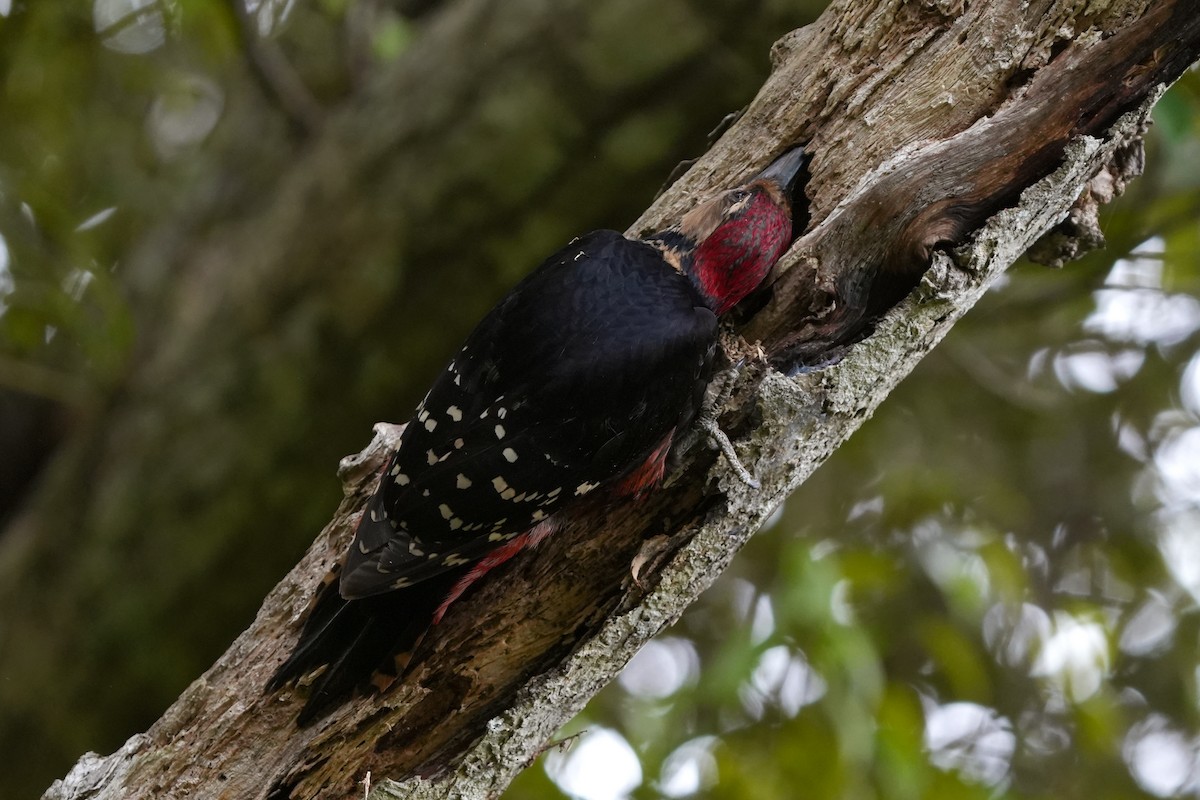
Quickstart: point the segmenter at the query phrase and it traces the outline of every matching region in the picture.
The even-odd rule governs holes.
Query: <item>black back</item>
[[[354,599],[408,586],[479,558],[583,496],[639,467],[671,431],[692,420],[708,381],[718,321],[686,276],[672,268],[655,248],[612,231],[597,231],[578,239],[546,260],[483,319],[422,402],[366,511],[348,555],[341,582],[341,595]]]

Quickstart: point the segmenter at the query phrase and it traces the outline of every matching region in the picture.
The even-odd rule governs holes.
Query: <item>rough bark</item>
[[[1111,3],[1100,11],[1085,2],[877,3],[848,0],[834,4],[817,23],[782,40],[775,48],[775,71],[748,111],[712,151],[637,222],[634,232],[656,227],[714,189],[732,184],[787,145],[802,140],[813,153],[810,228],[783,260],[768,302],[742,331],[760,342],[769,362],[791,369],[835,351],[846,356],[835,366],[790,377],[759,360],[743,374],[727,425],[743,434],[740,453],[764,486],[752,492],[707,456],[696,459],[665,490],[635,505],[594,510],[450,610],[411,677],[389,693],[345,705],[309,729],[290,725],[299,701],[288,692],[264,697],[260,687],[294,640],[297,619],[313,586],[347,541],[384,439],[348,470],[347,496],[337,515],[296,569],[270,594],[251,629],[148,731],[108,758],[88,757],[46,797],[351,797],[368,771],[376,778],[376,797],[491,797],[538,754],[556,730],[713,580],[770,511],[867,418],[887,393],[1011,263],[1051,229],[1096,197],[1129,174],[1146,116],[1163,87],[1200,55],[1200,9],[1195,1]],[[912,288],[903,301],[875,325],[871,312]],[[731,346],[752,355],[755,349],[731,339]]]

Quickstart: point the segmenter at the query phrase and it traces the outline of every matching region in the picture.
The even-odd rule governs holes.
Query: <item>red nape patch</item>
[[[673,439],[673,429],[662,441],[644,462],[614,486],[614,494],[620,497],[639,494],[657,485],[662,479],[664,475],[666,458],[669,452]]]

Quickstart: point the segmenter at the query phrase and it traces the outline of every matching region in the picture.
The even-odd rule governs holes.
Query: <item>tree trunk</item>
[[[790,144],[802,141],[811,153],[811,224],[780,265],[765,305],[740,331],[766,354],[732,336],[727,347],[749,357],[724,426],[740,435],[739,454],[764,487],[751,491],[708,455],[697,455],[666,489],[632,505],[593,510],[450,610],[411,676],[384,696],[356,699],[305,730],[291,723],[300,703],[289,691],[264,696],[260,688],[294,642],[298,618],[317,581],[347,545],[356,512],[390,440],[383,436],[346,470],[346,500],[303,560],[268,597],[254,623],[151,729],[108,758],[86,757],[47,797],[352,797],[368,772],[377,783],[374,797],[492,797],[543,750],[553,733],[710,583],[767,515],[868,416],[889,391],[1007,267],[1047,232],[1066,222],[1040,250],[1058,260],[1095,225],[1095,210],[1137,172],[1140,132],[1161,89],[1200,56],[1200,2],[1116,2],[1097,12],[1084,2],[884,3],[844,0],[831,6],[816,24],[781,39],[774,49],[774,72],[744,115],[717,146],[632,226],[634,234],[658,227],[712,191],[734,184]],[[242,249],[214,237],[214,253],[237,255]],[[289,258],[295,254],[263,248],[260,258]],[[812,369],[832,356],[844,357],[835,366]],[[876,322],[875,315],[903,296],[899,305]]]

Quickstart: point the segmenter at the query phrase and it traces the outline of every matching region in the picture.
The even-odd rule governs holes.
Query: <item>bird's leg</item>
[[[710,446],[721,451],[725,457],[734,473],[746,484],[754,489],[760,489],[761,485],[740,461],[729,438],[719,426],[715,418],[702,416],[697,419],[698,427],[708,434]]]
[[[438,625],[449,607],[473,584],[481,578],[489,571],[513,557],[519,551],[527,547],[534,547],[554,532],[559,527],[559,520],[552,516],[531,529],[491,551],[488,555],[476,562],[466,574],[456,582],[441,604],[433,614],[432,625]]]
[[[672,467],[677,467],[684,454],[692,447],[702,434],[706,435],[710,447],[720,450],[739,479],[754,489],[761,488],[760,484],[740,461],[729,438],[720,427],[717,420],[724,406],[730,398],[736,385],[736,380],[745,361],[741,359],[713,379],[707,388],[703,402],[694,422],[672,451]]]

